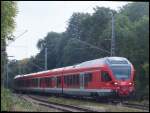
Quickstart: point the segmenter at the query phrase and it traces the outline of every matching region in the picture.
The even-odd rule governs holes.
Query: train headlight
[[[131,81],[129,84],[130,85],[132,85]]]
[[[116,82],[113,84],[117,85],[119,83]]]

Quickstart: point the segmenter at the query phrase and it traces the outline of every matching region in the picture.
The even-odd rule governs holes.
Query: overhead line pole
[[[115,38],[114,25],[114,14],[112,13],[111,12],[112,16],[112,32],[111,45],[111,56],[115,56]]]
[[[45,40],[44,44],[45,56],[45,70],[47,70],[47,44]]]
[[[45,70],[47,70],[47,45],[45,48]]]
[[[7,63],[6,66],[6,86],[8,89],[8,72],[9,74],[8,70],[9,72],[8,62],[5,63]],[[6,56],[9,57],[15,57],[13,56]],[[8,58],[8,60],[9,60],[9,59]]]
[[[28,62],[31,64],[37,67],[38,68],[43,70],[45,68],[42,68],[36,64],[34,63]]]

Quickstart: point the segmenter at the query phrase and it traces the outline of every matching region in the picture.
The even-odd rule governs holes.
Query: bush
[[[1,88],[1,111],[11,111],[13,104],[13,100],[11,96],[12,96],[12,92],[11,94],[10,90],[3,88]]]

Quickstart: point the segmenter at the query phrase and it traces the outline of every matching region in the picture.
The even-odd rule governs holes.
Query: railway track
[[[132,103],[125,101],[118,101],[114,100],[110,102],[112,103],[110,104],[120,105],[124,107],[135,108],[136,109],[145,110],[149,111],[149,104],[144,104],[146,105],[142,104],[138,104]]]
[[[103,101],[99,100],[97,100],[96,99],[95,102],[100,103],[101,103],[113,105],[119,105],[123,107],[134,108],[136,109],[149,111],[149,104],[137,104],[126,101],[119,100],[118,98],[118,100],[114,99],[116,100],[112,99],[110,100],[103,100],[105,101],[101,100]],[[90,101],[94,102],[94,101],[93,99],[92,101],[91,99]]]
[[[60,110],[66,112],[79,112],[77,111],[84,112],[100,112],[102,111],[98,111],[91,109],[87,108],[83,108],[82,106],[82,108],[78,106],[70,105],[62,104],[54,102],[49,102],[48,100],[49,96],[33,95],[26,95],[27,97],[37,101],[41,103],[39,103],[37,104],[45,106]],[[126,101],[113,100],[109,101],[94,101],[93,99],[89,99],[89,101],[94,102],[105,104],[115,105],[119,105],[123,107],[134,108],[134,109],[138,109],[146,111],[149,111],[149,103],[148,105],[136,104],[131,103]],[[59,106],[61,107],[58,107]]]
[[[149,112],[149,105],[136,104],[125,102],[121,103],[124,105],[122,106],[133,108],[145,110],[148,110]]]
[[[30,102],[36,104],[47,107],[59,110],[65,112],[100,112],[102,111],[92,110],[94,109],[85,108],[78,106],[70,105],[62,104],[54,102],[50,102],[49,103],[48,98],[45,97],[39,98],[39,96],[35,96],[31,95],[33,96],[29,95],[23,95],[19,97],[23,98],[25,100]]]

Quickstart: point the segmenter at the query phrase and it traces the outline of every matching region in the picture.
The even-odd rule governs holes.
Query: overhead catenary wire
[[[24,31],[24,32],[15,38],[13,39],[16,40],[27,32],[27,30]],[[11,44],[13,41],[8,44],[7,45],[7,46]]]
[[[104,49],[98,47],[86,42],[81,40],[77,38],[74,38],[77,40],[85,44],[91,46],[89,47],[94,48],[107,53],[110,54],[110,52]]]
[[[35,66],[39,68],[40,69],[44,70],[44,68],[42,68],[38,65],[34,63],[29,62],[30,64]]]
[[[28,62],[30,64],[34,66],[35,66],[40,69],[43,70],[45,69],[34,63],[33,62]],[[19,69],[19,74],[21,74],[21,70]],[[19,67],[21,67],[19,66]],[[20,65],[20,64],[19,64]]]

